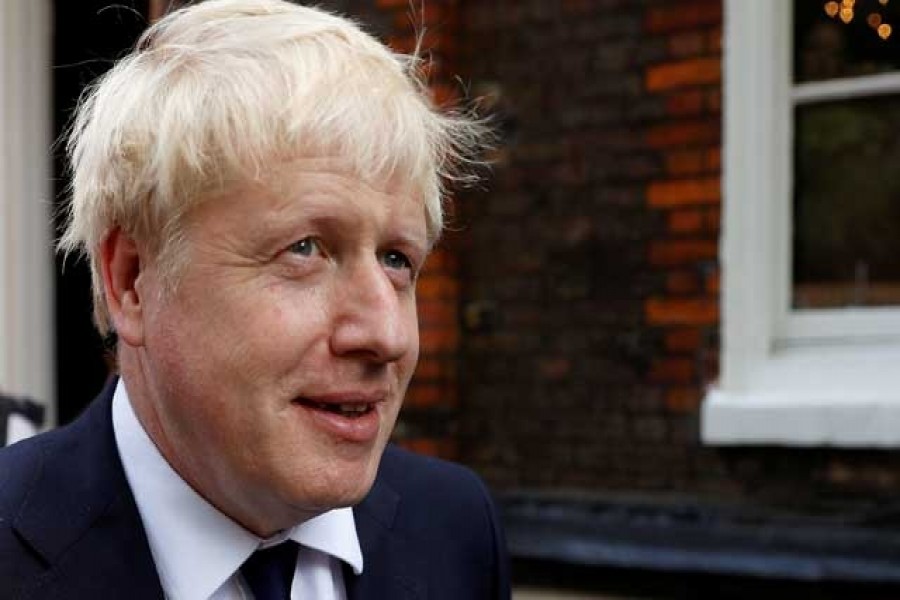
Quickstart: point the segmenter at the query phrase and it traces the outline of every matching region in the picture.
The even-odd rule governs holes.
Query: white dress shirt
[[[169,600],[226,600],[249,599],[253,597],[239,573],[240,566],[256,549],[273,545],[287,539],[299,542],[300,548],[291,591],[291,600],[345,600],[346,596],[340,561],[348,563],[357,575],[363,571],[363,561],[352,511],[348,508],[336,509],[308,520],[265,540],[252,534],[214,507],[190,487],[169,465],[146,433],[133,411],[124,383],[120,378],[113,399],[113,427],[118,450],[147,535],[151,551],[164,592]]]

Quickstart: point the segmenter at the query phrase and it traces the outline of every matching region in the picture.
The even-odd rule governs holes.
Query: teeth
[[[349,416],[360,416],[368,412],[373,409],[373,405],[369,403],[353,403],[335,404],[318,402],[304,401],[305,403],[318,409]]]

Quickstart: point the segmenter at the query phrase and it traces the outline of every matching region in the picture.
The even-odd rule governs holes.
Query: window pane
[[[900,69],[900,0],[891,0],[885,3],[877,0],[794,0],[794,78],[797,83],[880,73]]]
[[[808,105],[795,108],[795,154],[793,304],[795,308],[899,305],[900,301],[900,134],[900,96],[884,96],[869,99]]]

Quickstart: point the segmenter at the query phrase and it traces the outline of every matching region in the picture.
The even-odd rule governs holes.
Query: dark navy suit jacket
[[[111,419],[112,384],[108,386],[79,419],[70,425],[0,450],[0,600],[53,599],[161,599],[163,594],[136,504],[128,486],[115,444]],[[510,598],[507,559],[503,538],[491,500],[482,482],[467,469],[388,446],[372,490],[354,510],[365,567],[359,577],[344,569],[349,600],[473,600]]]

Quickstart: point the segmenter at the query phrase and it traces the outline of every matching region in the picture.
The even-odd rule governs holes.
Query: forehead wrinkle
[[[415,211],[415,220],[420,221],[423,237],[408,235],[401,236],[427,245],[427,227],[424,203],[419,201],[404,187],[390,184],[380,186],[342,170],[332,161],[320,166],[323,161],[313,160],[313,168],[303,168],[294,173],[276,174],[269,178],[264,186],[274,199],[273,218],[279,219],[291,214],[327,217],[331,216],[338,220],[344,219],[340,212],[334,212],[336,201],[341,207],[353,209],[353,217],[362,219],[367,213],[376,216],[379,229],[390,229],[390,225],[398,221],[410,221],[403,218],[405,206],[410,205]],[[408,230],[410,224],[405,224],[401,229]]]

